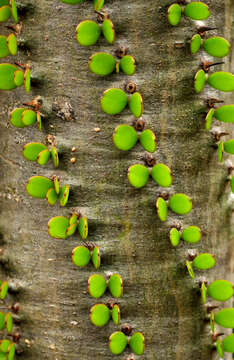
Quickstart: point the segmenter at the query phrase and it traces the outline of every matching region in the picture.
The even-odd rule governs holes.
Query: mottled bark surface
[[[1,212],[0,229],[5,262],[1,267],[1,276],[8,278],[13,287],[19,287],[19,292],[11,295],[10,301],[21,302],[23,320],[20,325],[22,333],[21,347],[25,348],[22,358],[33,360],[101,360],[114,359],[107,347],[108,337],[116,328],[112,323],[99,330],[89,322],[89,310],[92,305],[109,299],[108,295],[97,301],[87,294],[87,279],[94,271],[92,266],[79,270],[71,263],[71,252],[81,241],[77,235],[65,240],[51,239],[47,232],[47,222],[53,216],[70,214],[72,208],[77,208],[87,215],[90,227],[89,241],[101,246],[104,261],[99,273],[119,272],[124,280],[124,295],[119,302],[122,313],[122,322],[129,322],[135,329],[146,333],[146,350],[142,360],[207,360],[212,358],[208,324],[203,321],[204,311],[200,301],[197,282],[190,279],[184,268],[186,253],[191,248],[215,253],[217,261],[216,267],[205,273],[209,281],[223,277],[230,280],[233,269],[231,222],[233,203],[226,182],[227,170],[225,165],[219,165],[212,135],[204,130],[203,114],[204,100],[209,96],[219,97],[231,104],[231,96],[221,94],[207,87],[201,95],[194,95],[192,80],[201,58],[208,58],[204,52],[192,57],[186,47],[174,48],[175,43],[185,43],[194,32],[195,24],[184,18],[178,28],[168,27],[165,13],[171,1],[155,0],[106,0],[106,7],[116,27],[117,37],[116,46],[109,46],[102,38],[94,47],[82,48],[75,40],[75,26],[84,19],[95,19],[91,1],[75,6],[68,6],[56,0],[24,1],[32,7],[23,18],[23,31],[20,37],[31,46],[29,53],[20,51],[16,59],[21,62],[31,61],[33,65],[33,77],[41,79],[27,96],[21,88],[8,92],[1,92],[1,133],[0,137],[1,187]],[[183,218],[170,213],[167,223],[161,223],[156,217],[155,200],[160,189],[151,180],[143,190],[135,190],[129,186],[126,174],[129,165],[141,162],[144,153],[138,144],[131,152],[122,154],[112,145],[112,132],[119,123],[131,123],[132,119],[128,110],[115,117],[106,115],[100,110],[99,99],[103,91],[111,87],[123,87],[127,78],[122,74],[99,78],[89,72],[87,66],[88,57],[96,51],[113,51],[118,44],[125,45],[138,62],[136,74],[131,79],[137,83],[144,100],[144,117],[148,126],[156,132],[158,146],[156,154],[157,161],[166,163],[173,171],[174,181],[169,193],[184,192],[193,198],[193,211]],[[35,174],[49,176],[57,174],[73,189],[67,208],[51,207],[44,201],[31,198],[26,194],[25,185],[28,178]],[[29,141],[43,141],[47,134],[54,135],[63,156],[58,172],[49,164],[44,167],[23,160],[21,149]],[[9,124],[7,112],[38,94],[43,97],[44,105],[42,112],[47,114],[41,134],[35,127],[16,129]],[[233,8],[230,1],[209,0],[212,13],[206,24],[219,28],[216,33],[231,40]],[[199,244],[192,246],[181,244],[176,250],[171,247],[168,237],[170,225],[179,220],[183,225],[199,225],[206,233]],[[75,112],[75,120],[68,122],[59,119],[51,110],[53,101],[70,102]],[[225,61],[224,70],[231,71],[231,54]],[[69,159],[76,156],[76,164],[71,164]],[[97,126],[102,130],[97,134],[94,130]],[[2,24],[1,33],[8,33]],[[25,339],[30,340],[30,347],[26,346]],[[71,155],[73,145],[78,150]],[[118,358],[125,359],[127,351]]]

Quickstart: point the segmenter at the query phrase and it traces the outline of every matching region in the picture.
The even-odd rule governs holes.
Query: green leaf
[[[16,23],[18,22],[18,15],[17,8],[15,0],[10,0],[11,12],[13,18]]]
[[[126,94],[123,90],[116,88],[113,88],[106,90],[103,94],[101,98],[101,107],[104,112],[111,115],[114,115],[119,113],[126,107],[128,99]]]
[[[0,330],[3,330],[5,327],[5,313],[1,312],[0,313]]]
[[[216,323],[221,326],[225,328],[234,328],[234,308],[227,308],[223,309],[215,314],[215,318],[214,318]]]
[[[70,218],[69,221],[70,225],[71,225],[76,223],[77,224],[78,219],[78,215],[75,213],[73,213]]]
[[[66,206],[69,196],[69,191],[70,193],[69,186],[70,185],[65,184],[61,189],[59,195],[60,206],[64,207],[65,206]]]
[[[230,185],[232,193],[234,193],[234,177],[233,175],[230,181]]]
[[[75,265],[79,267],[84,267],[88,265],[90,261],[91,257],[90,252],[88,248],[84,246],[79,246],[74,249],[73,248],[72,255],[72,260]]]
[[[109,338],[109,348],[111,352],[115,355],[118,355],[122,353],[125,349],[127,345],[127,339],[126,335],[121,332],[122,331],[118,331],[113,333],[112,334]]]
[[[168,166],[167,166],[164,164],[157,163],[159,164],[154,165],[152,169],[151,175],[153,179],[159,186],[166,187],[170,187],[172,183],[172,178],[171,171]]]
[[[178,194],[174,194],[170,199],[169,202],[169,206],[171,210],[177,214],[182,215],[189,213],[192,209],[192,202],[190,198],[187,195],[179,193]]]
[[[127,75],[131,76],[135,73],[136,69],[136,63],[134,58],[130,55],[126,55],[122,57],[119,64],[122,71]]]
[[[21,115],[21,120],[24,125],[27,126],[33,125],[37,120],[35,111],[28,109],[24,111],[23,111]]]
[[[51,218],[48,223],[48,231],[50,236],[54,238],[61,239],[66,239],[67,235],[66,236],[66,231],[69,226],[69,220],[65,217],[61,216],[57,216],[52,218]]]
[[[99,275],[100,274],[90,275],[88,282],[88,290],[90,295],[95,298],[99,298],[105,293],[106,289],[106,281],[103,276]]]
[[[215,264],[216,260],[215,259],[211,254],[207,253],[203,253],[198,255],[197,255],[193,261],[193,266],[198,269],[201,270],[206,270],[212,268]]]
[[[109,308],[106,305],[102,304],[95,304],[90,310],[90,320],[94,326],[100,327],[104,326],[109,322],[111,315]]]
[[[233,295],[234,294],[233,287],[232,283],[226,280],[215,280],[217,281],[213,281],[208,287],[208,295],[214,299],[215,300],[220,301],[224,301],[222,302],[229,300]]]
[[[95,268],[95,269],[99,269],[101,264],[101,260],[100,249],[98,246],[95,246],[92,253],[92,262]]]
[[[13,33],[11,34],[7,37],[7,46],[11,55],[16,55],[18,50],[18,46],[16,37]]]
[[[224,356],[224,353],[222,344],[220,340],[218,339],[217,338],[216,344],[216,348],[218,353],[221,358],[225,357]]]
[[[78,229],[79,233],[82,239],[85,240],[87,238],[88,234],[88,222],[86,216],[82,216],[79,218]]]
[[[9,349],[9,351],[8,355],[7,360],[14,360],[15,352],[15,345],[14,343],[10,343],[12,344],[10,345],[8,351]]]
[[[111,20],[109,19],[105,19],[102,24],[102,32],[104,36],[108,43],[113,44],[115,40],[115,31],[114,26]]]
[[[176,3],[173,3],[168,9],[168,20],[171,25],[174,26],[178,25],[180,21],[182,12],[180,5]]]
[[[59,164],[59,158],[57,149],[54,145],[51,150],[51,155],[53,163],[55,168],[58,168]]]
[[[130,340],[129,345],[134,354],[138,355],[142,355],[144,353],[145,347],[145,341],[143,333],[137,332],[131,336]]]
[[[47,193],[46,196],[46,198],[49,204],[50,205],[52,206],[56,204],[58,197],[58,196],[54,188],[50,188]]]
[[[49,189],[54,187],[53,182],[53,181],[43,176],[32,176],[28,181],[26,185],[26,190],[30,196],[37,198],[46,198],[46,195]]]
[[[182,235],[183,240],[189,243],[196,243],[200,241],[202,234],[200,228],[196,226],[190,226],[183,230]]]
[[[202,44],[202,40],[200,35],[198,34],[194,34],[192,38],[190,44],[190,50],[191,54],[194,54],[198,52]]]
[[[230,46],[229,42],[225,39],[221,37],[218,36],[214,36],[204,41],[203,45],[204,49],[209,55],[220,58],[227,56],[230,50]]]
[[[90,20],[86,20],[84,21],[83,21],[77,26],[76,31],[76,38],[80,45],[85,46],[90,46],[95,44],[98,40],[100,36],[101,32],[100,26],[95,22]]]
[[[77,223],[73,223],[75,224],[71,224],[67,229],[66,232],[66,236],[72,236],[75,232],[77,227]]]
[[[60,190],[59,181],[58,177],[55,175],[54,174],[53,179],[54,187],[57,194],[59,194]]]
[[[187,260],[186,262],[186,266],[188,271],[191,278],[194,279],[195,277],[194,271],[192,265],[192,263],[191,262]]]
[[[211,74],[208,78],[208,84],[212,87],[218,90],[226,92],[230,92],[234,91],[234,75],[228,72],[221,71]]]
[[[88,66],[89,66],[90,71],[96,74],[101,76],[105,76],[110,74],[114,72],[115,70],[116,61],[114,57],[110,54],[104,52],[100,52],[94,54],[90,57]]]
[[[23,154],[24,158],[30,161],[36,161],[37,159],[37,157],[41,151],[47,149],[47,148],[44,144],[33,142],[25,145],[23,149]]]
[[[9,334],[12,332],[13,326],[13,319],[11,314],[10,313],[6,313],[5,318],[5,325],[6,329]]]
[[[43,150],[39,153],[37,157],[37,161],[39,165],[43,165],[47,164],[50,158],[50,151],[48,149],[44,149],[46,150]]]
[[[174,247],[178,246],[178,245],[180,241],[180,233],[176,228],[172,228],[170,231],[170,241],[173,247],[174,245]]]
[[[216,110],[214,115],[216,119],[223,122],[234,123],[234,105],[225,105],[220,107]]]
[[[13,110],[10,114],[10,119],[9,119],[12,125],[18,128],[22,128],[25,127],[24,123],[22,122],[21,117],[22,114],[25,110],[25,108],[17,108]]]
[[[220,141],[218,145],[218,158],[219,162],[221,162],[222,164],[223,159],[224,145],[222,141]]]
[[[122,296],[123,292],[123,281],[120,275],[118,274],[113,274],[110,278],[108,282],[108,284],[109,290],[112,295],[114,298],[118,298]]]
[[[0,341],[0,351],[4,353],[7,353],[8,351],[8,349],[11,343],[11,341],[7,339],[4,339]]]
[[[8,291],[8,283],[7,281],[3,281],[0,288],[0,299],[3,300],[4,300],[7,295]]]
[[[139,139],[141,144],[144,149],[145,150],[151,153],[155,152],[156,148],[156,137],[152,130],[148,129],[147,129],[143,131],[142,132]]]
[[[100,11],[104,4],[104,0],[94,0],[94,10],[96,11]]]
[[[205,304],[206,302],[207,288],[205,283],[203,282],[202,281],[201,290],[202,303]]]
[[[115,325],[118,325],[120,322],[120,309],[118,304],[114,304],[113,308],[112,309],[112,319]]]
[[[158,198],[156,202],[157,214],[160,220],[162,221],[166,221],[168,212],[168,207],[166,202],[162,197],[158,197]]]
[[[134,147],[138,140],[138,135],[136,131],[132,126],[123,124],[125,125],[120,125],[115,128],[113,135],[113,141],[116,147],[120,150],[127,151]]]
[[[42,124],[41,115],[39,111],[38,110],[36,114],[37,118],[37,126],[39,131],[43,130],[42,129]]]
[[[228,153],[233,155],[234,153],[234,139],[230,139],[230,140],[224,142],[224,151]]]
[[[211,125],[213,116],[214,116],[215,111],[212,107],[208,112],[205,119],[205,128],[208,132],[210,129]]]
[[[0,7],[0,22],[4,22],[8,20],[11,16],[11,11],[9,6],[7,5]]]
[[[25,91],[26,93],[30,92],[31,84],[31,72],[29,68],[26,68],[24,75],[24,85]]]
[[[199,1],[195,1],[186,5],[184,10],[184,14],[190,18],[194,20],[203,20],[207,19],[210,15],[209,7],[205,4]]]
[[[130,98],[129,101],[129,107],[131,112],[136,118],[140,118],[142,116],[143,110],[143,100],[141,94],[139,92],[135,92]]]
[[[0,58],[3,58],[9,55],[10,54],[7,44],[7,40],[6,36],[0,35]]]
[[[0,89],[3,90],[11,90],[17,87],[14,81],[14,74],[18,69],[17,67],[11,64],[10,64],[2,63],[4,64],[0,64]],[[1,10],[0,12],[0,17],[1,15]]]
[[[222,340],[223,350],[226,352],[234,353],[234,334],[232,334],[224,338],[223,342]]]
[[[22,70],[17,70],[16,72],[15,70],[13,77],[13,81],[16,86],[17,87],[22,86],[24,83],[24,74]]]
[[[131,166],[130,166],[128,170],[128,178],[129,182],[132,186],[136,188],[140,188],[146,185],[148,181],[149,177],[149,173],[148,169],[144,165],[136,164]]]
[[[67,4],[74,5],[80,3],[81,3],[85,0],[61,0],[62,2]]]
[[[203,69],[199,69],[195,75],[194,82],[194,88],[196,93],[200,93],[203,89],[207,80],[206,74]]]

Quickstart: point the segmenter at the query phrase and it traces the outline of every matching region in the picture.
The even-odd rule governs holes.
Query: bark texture
[[[74,207],[89,217],[89,241],[100,246],[103,254],[100,273],[119,272],[124,279],[124,295],[119,301],[122,314],[122,323],[128,322],[137,330],[145,332],[146,350],[141,360],[207,360],[213,358],[208,324],[203,321],[205,314],[199,296],[198,283],[191,280],[185,270],[184,265],[188,249],[214,253],[217,260],[216,266],[205,274],[209,281],[222,278],[233,281],[232,230],[233,199],[226,183],[227,167],[219,165],[212,135],[204,130],[203,112],[205,99],[210,96],[223,98],[226,104],[232,103],[233,98],[206,87],[201,95],[194,95],[192,79],[202,58],[210,58],[204,53],[191,57],[187,47],[175,47],[175,43],[184,44],[194,34],[195,24],[183,18],[180,26],[173,28],[167,24],[166,11],[172,1],[156,0],[106,0],[105,8],[116,26],[117,38],[115,46],[108,45],[102,37],[95,46],[87,48],[79,46],[75,39],[75,27],[83,19],[96,19],[90,0],[76,6],[65,5],[56,0],[24,1],[29,10],[24,12],[21,39],[26,41],[30,51],[20,51],[16,60],[23,62],[32,61],[34,84],[30,95],[25,95],[23,88],[1,93],[0,103],[1,115],[0,153],[1,171],[0,225],[1,243],[5,253],[2,257],[1,276],[9,279],[12,288],[11,301],[19,301],[21,305],[22,358],[33,360],[106,360],[114,358],[108,349],[108,336],[117,329],[111,322],[102,329],[95,328],[89,321],[89,310],[92,305],[109,299],[108,295],[96,301],[87,294],[87,279],[95,271],[91,265],[80,271],[71,263],[71,252],[81,241],[77,235],[65,240],[51,239],[47,232],[47,221],[58,214],[68,216]],[[135,80],[144,100],[144,121],[156,133],[158,145],[156,153],[157,161],[166,163],[173,171],[174,181],[169,193],[184,192],[193,199],[193,211],[183,218],[170,213],[166,223],[161,223],[156,216],[155,199],[160,189],[151,180],[140,192],[130,187],[126,175],[128,167],[134,163],[141,163],[144,153],[138,144],[131,152],[121,153],[112,144],[112,132],[119,123],[129,123],[133,120],[128,109],[118,116],[108,116],[100,110],[99,99],[103,91],[111,87],[123,87],[127,80]],[[138,62],[136,75],[128,79],[124,74],[114,74],[106,78],[99,78],[89,72],[87,65],[89,56],[98,51],[113,52],[117,45],[125,45]],[[29,197],[24,188],[28,178],[34,175],[52,176],[55,172],[73,189],[68,205],[63,209]],[[47,134],[54,135],[63,157],[58,172],[49,164],[44,167],[23,160],[21,149],[29,141],[43,141]],[[40,134],[35,127],[16,129],[9,124],[8,112],[39,94],[43,97],[44,105],[42,112],[47,115]],[[224,35],[231,42],[233,6],[230,1],[209,0],[212,15],[205,24],[219,29],[210,34]],[[199,244],[192,246],[184,244],[173,250],[168,239],[170,226],[178,221],[185,225],[197,225],[206,233]],[[52,110],[52,104],[56,101],[61,104],[69,101],[75,112],[75,120],[63,121]],[[231,72],[232,54],[225,61],[224,69]],[[70,158],[76,156],[76,164],[70,164]],[[7,34],[8,30],[1,24],[1,32]],[[126,359],[127,351],[118,358]],[[73,145],[78,150],[71,155]],[[98,126],[101,132],[93,131]]]

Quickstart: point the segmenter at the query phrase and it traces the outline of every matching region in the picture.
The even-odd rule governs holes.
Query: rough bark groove
[[[33,65],[33,78],[39,78],[28,97],[21,88],[11,92],[1,93],[1,180],[1,212],[0,229],[5,262],[1,268],[1,277],[6,276],[19,292],[12,293],[12,301],[19,300],[22,307],[23,320],[21,324],[23,359],[90,360],[107,360],[113,358],[107,347],[108,337],[117,328],[111,323],[102,329],[91,326],[88,315],[90,307],[97,302],[87,294],[87,279],[94,271],[91,266],[83,270],[76,269],[70,259],[72,249],[82,242],[77,236],[64,240],[51,239],[47,232],[47,222],[52,216],[69,214],[74,207],[86,214],[90,225],[89,241],[101,246],[104,261],[99,273],[119,272],[124,280],[124,295],[119,301],[122,313],[122,322],[130,322],[135,330],[144,331],[146,339],[146,351],[142,359],[153,360],[206,360],[211,358],[211,346],[208,326],[203,322],[204,312],[200,302],[197,283],[191,281],[183,267],[189,245],[183,244],[177,249],[171,248],[168,238],[170,225],[179,218],[171,213],[165,225],[156,218],[155,201],[159,189],[151,180],[144,189],[137,191],[129,187],[126,175],[128,165],[142,161],[143,150],[139,145],[125,155],[113,148],[111,136],[116,125],[133,121],[128,110],[115,117],[108,116],[100,111],[99,99],[103,91],[111,87],[122,87],[128,78],[122,74],[99,78],[89,72],[87,66],[88,57],[96,51],[113,51],[118,44],[125,45],[138,62],[136,75],[131,78],[137,83],[144,100],[144,117],[148,126],[156,132],[158,146],[156,154],[158,162],[163,162],[172,168],[175,180],[169,192],[184,192],[192,197],[194,206],[190,214],[178,220],[185,225],[199,225],[206,233],[199,245],[189,247],[204,251],[208,250],[216,255],[217,266],[205,274],[211,280],[224,277],[230,281],[233,271],[231,226],[232,200],[226,184],[227,169],[218,164],[211,134],[205,132],[201,113],[206,97],[216,95],[231,103],[231,97],[206,88],[202,95],[193,95],[192,78],[203,54],[192,57],[186,48],[174,48],[175,42],[184,42],[190,38],[195,28],[191,21],[183,20],[178,28],[169,28],[165,15],[171,1],[155,0],[106,0],[106,8],[114,22],[118,34],[115,46],[110,46],[102,39],[94,47],[84,48],[75,42],[75,27],[81,20],[95,18],[90,0],[76,6],[69,6],[54,0],[26,1],[24,5],[30,5],[30,11],[24,15],[22,37],[31,47],[29,53],[20,52],[16,59],[22,62],[31,61]],[[30,176],[38,174],[50,176],[56,173],[51,165],[41,167],[22,159],[21,150],[24,144],[31,141],[43,141],[47,133],[55,136],[63,157],[57,174],[72,187],[71,200],[66,208],[51,207],[44,201],[29,198],[25,191],[25,183]],[[40,134],[35,127],[16,130],[8,122],[8,111],[39,94],[44,100],[44,112],[48,114]],[[231,40],[233,6],[230,1],[209,0],[212,15],[206,24],[219,28],[217,33]],[[62,121],[51,110],[53,101],[70,102],[75,112],[75,120],[68,122]],[[232,56],[225,60],[224,70],[231,71]],[[74,165],[68,162],[74,155],[78,159]],[[25,346],[24,339],[30,339],[30,347]],[[78,151],[71,156],[73,145]],[[7,30],[1,24],[1,31],[6,34]],[[101,131],[96,133],[94,127],[100,127]],[[98,301],[105,303],[107,296]],[[126,352],[118,358],[125,359]]]

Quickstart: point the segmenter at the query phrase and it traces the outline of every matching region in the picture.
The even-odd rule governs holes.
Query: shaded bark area
[[[109,334],[118,329],[110,322],[105,328],[98,329],[91,325],[88,314],[91,305],[109,300],[108,294],[99,300],[92,299],[87,293],[87,279],[95,271],[91,265],[81,271],[71,263],[71,252],[81,241],[77,235],[65,240],[51,239],[47,232],[47,221],[55,215],[68,216],[74,207],[89,217],[89,241],[100,246],[103,254],[100,273],[119,272],[124,279],[124,295],[119,301],[123,322],[129,322],[137,330],[144,332],[146,339],[146,352],[141,358],[149,360],[206,360],[212,357],[208,323],[204,323],[204,310],[200,301],[198,283],[191,280],[185,270],[184,265],[188,249],[214,253],[217,260],[216,266],[204,274],[209,281],[223,277],[229,281],[233,272],[232,244],[232,219],[233,201],[226,183],[227,171],[225,165],[219,165],[212,135],[204,130],[203,110],[206,97],[222,97],[228,105],[233,99],[207,87],[201,95],[194,95],[192,78],[202,58],[209,58],[204,52],[192,57],[186,47],[175,48],[175,43],[186,43],[194,33],[195,24],[184,18],[179,27],[173,28],[167,25],[166,12],[171,1],[155,0],[124,0],[120,1],[106,0],[105,8],[116,26],[117,38],[115,46],[108,45],[103,38],[93,47],[85,48],[78,45],[75,39],[75,27],[83,19],[95,19],[91,1],[76,6],[69,6],[53,0],[43,0],[36,2],[24,1],[31,6],[23,18],[23,31],[21,36],[31,47],[28,53],[20,51],[16,58],[21,62],[32,61],[34,82],[30,95],[25,95],[22,89],[1,93],[0,103],[1,107],[1,195],[0,199],[1,215],[0,225],[1,241],[4,252],[0,276],[8,278],[13,288],[12,301],[18,300],[22,307],[22,341],[23,359],[90,360],[107,360],[113,358],[107,347]],[[164,162],[172,169],[174,180],[169,192],[184,192],[193,199],[193,211],[183,218],[170,213],[166,223],[161,223],[156,216],[155,201],[160,189],[151,180],[140,192],[130,187],[126,175],[128,167],[135,163],[141,163],[144,153],[138,144],[131,152],[122,154],[114,147],[111,139],[114,128],[121,123],[129,123],[133,120],[127,109],[118,116],[108,116],[100,110],[99,99],[103,91],[111,87],[123,87],[127,80],[135,80],[144,100],[144,119],[149,127],[155,131],[158,144],[156,155],[158,162]],[[106,78],[99,78],[89,72],[87,66],[89,56],[98,51],[113,52],[117,45],[125,45],[138,62],[136,75],[128,79],[124,74],[114,74]],[[55,173],[71,186],[71,197],[66,208],[51,207],[43,200],[30,199],[25,190],[27,179],[34,175],[51,176]],[[9,124],[7,112],[39,94],[43,97],[44,105],[42,112],[47,115],[40,134],[35,127],[16,130]],[[23,160],[21,149],[27,142],[44,140],[47,134],[55,135],[62,157],[60,168],[55,171],[50,163],[44,167]],[[209,0],[212,15],[205,24],[219,28],[216,33],[231,40],[232,12],[231,0]],[[185,243],[173,250],[168,239],[170,226],[179,221],[183,226],[197,225],[206,233],[199,244],[189,246]],[[59,103],[70,102],[75,112],[75,119],[68,122],[59,119],[51,109],[54,101]],[[232,55],[225,62],[223,69],[231,71]],[[25,346],[24,339],[30,339],[30,347]],[[74,155],[76,159],[75,165],[69,162]],[[71,155],[73,145],[78,150]],[[98,133],[93,130],[97,127],[102,130]],[[125,352],[119,359],[127,358]],[[8,32],[1,25],[2,33]]]

